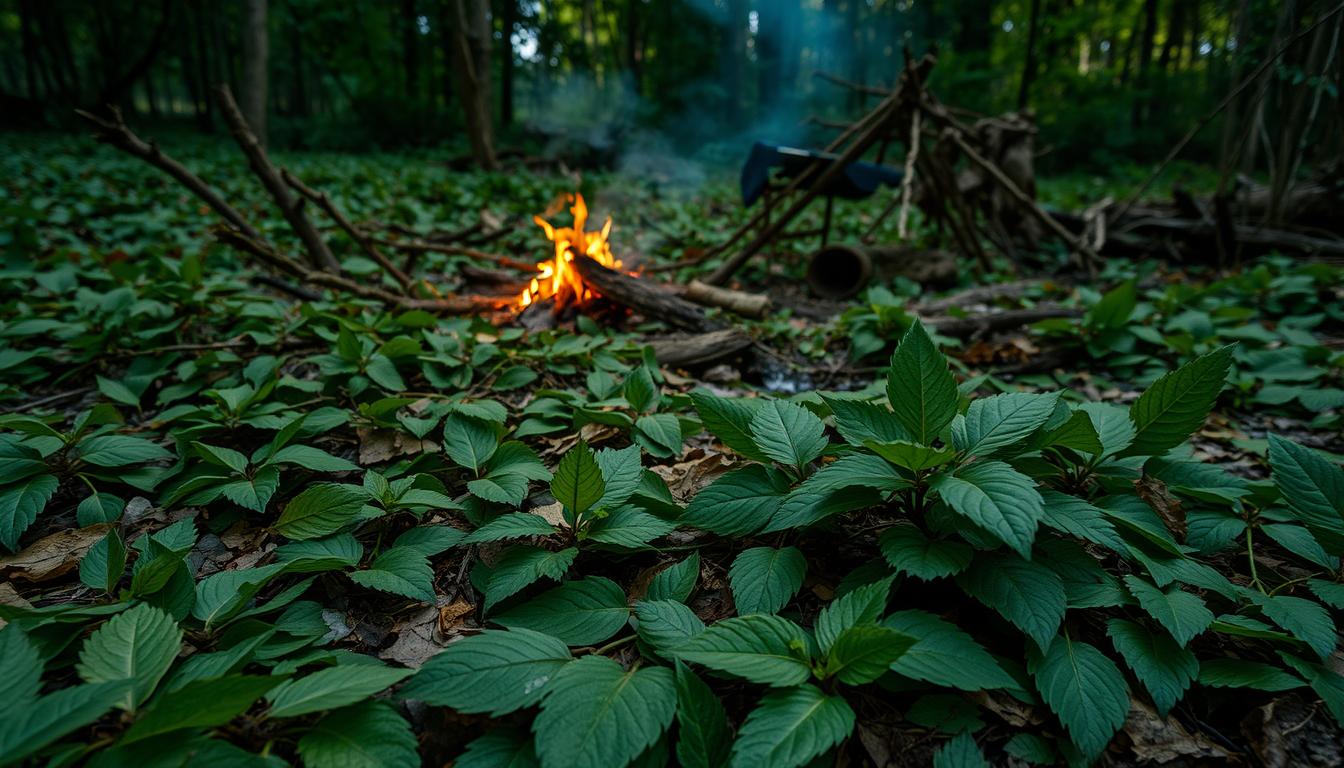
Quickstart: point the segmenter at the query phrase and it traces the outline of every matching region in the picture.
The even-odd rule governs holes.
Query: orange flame
[[[608,238],[613,222],[609,216],[599,232],[588,232],[584,230],[588,214],[587,208],[581,193],[566,197],[574,202],[570,209],[573,216],[573,227],[556,228],[540,216],[534,216],[534,220],[543,230],[548,240],[554,243],[555,256],[551,259],[537,263],[538,274],[520,295],[517,302],[519,308],[526,308],[536,301],[552,298],[557,309],[588,300],[592,295],[571,263],[574,250],[584,254],[610,269],[620,269],[622,265],[612,254]]]

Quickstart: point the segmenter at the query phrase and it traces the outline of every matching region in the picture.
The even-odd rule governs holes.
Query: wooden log
[[[703,332],[722,328],[723,324],[709,320],[701,307],[683,298],[652,280],[633,277],[606,267],[587,256],[571,251],[575,255],[571,263],[585,282],[605,298],[638,311],[650,318],[690,331]]]
[[[723,361],[743,352],[751,346],[752,340],[748,335],[736,329],[722,329],[716,331],[684,337],[667,337],[652,339],[647,342],[659,364],[671,368],[682,368],[706,365]]]
[[[1019,327],[1048,319],[1082,317],[1083,310],[1074,308],[1054,307],[1039,307],[1031,309],[1010,310],[967,317],[938,317],[925,320],[925,324],[943,335],[962,337],[982,336],[987,334]]]
[[[947,309],[958,308],[963,309],[970,306],[985,304],[1004,299],[1019,299],[1032,289],[1045,285],[1043,281],[1033,280],[1016,281],[975,287],[954,293],[942,298],[920,303],[911,308],[918,314],[930,316],[946,313]]]
[[[692,280],[683,291],[684,297],[698,304],[726,309],[742,316],[759,319],[764,316],[770,307],[771,301],[768,295],[751,293],[710,285],[698,280]]]

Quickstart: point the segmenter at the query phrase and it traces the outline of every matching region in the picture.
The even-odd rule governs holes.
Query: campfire
[[[572,263],[576,254],[584,254],[608,269],[619,270],[623,264],[613,256],[608,238],[613,221],[609,216],[599,232],[584,231],[589,213],[581,193],[566,197],[574,203],[570,209],[574,220],[571,227],[556,228],[538,214],[533,220],[542,228],[547,239],[554,244],[554,258],[537,263],[538,274],[522,292],[517,301],[518,308],[523,309],[538,301],[551,300],[554,310],[558,311],[573,305],[588,302],[594,295]]]

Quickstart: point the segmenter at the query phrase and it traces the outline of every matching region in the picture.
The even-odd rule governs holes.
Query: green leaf
[[[544,593],[527,603],[514,607],[492,619],[501,626],[543,631],[573,646],[590,645],[606,641],[624,626],[629,616],[629,609],[624,592],[614,581],[601,577],[590,577],[566,583]]]
[[[175,659],[181,647],[182,631],[170,615],[148,604],[140,604],[110,619],[86,640],[81,650],[77,670],[81,678],[88,683],[130,681],[131,685],[116,705],[132,712],[149,697]]]
[[[914,638],[902,634],[890,628],[873,624],[867,624],[851,627],[842,631],[830,646],[823,677],[834,677],[844,684],[858,685],[874,681],[888,670],[891,664],[901,657],[915,642]]]
[[[1004,752],[1028,764],[1049,766],[1056,765],[1060,759],[1050,741],[1039,735],[1020,731],[1004,744]]]
[[[633,436],[637,444],[653,455],[666,458],[680,455],[683,439],[679,420],[675,414],[667,413],[660,413],[640,416],[636,421]]]
[[[86,463],[102,467],[119,467],[148,462],[165,460],[173,458],[173,453],[149,440],[126,435],[102,435],[86,438],[78,443],[75,452],[75,457]]]
[[[214,727],[227,723],[250,708],[254,702],[285,680],[278,676],[225,675],[221,677],[191,681],[179,688],[167,692],[155,699],[145,713],[134,723],[120,741],[123,745],[179,730]]]
[[[885,619],[881,624],[913,638],[917,641],[898,659],[890,666],[892,670],[906,677],[967,691],[975,691],[998,688],[1016,688],[1018,684],[987,651],[956,626],[931,614],[916,610],[908,610],[895,613]]]
[[[894,441],[880,442],[868,440],[862,444],[890,463],[913,472],[934,468],[947,463],[956,458],[956,451],[950,448],[935,448],[906,441]]]
[[[974,552],[970,546],[961,541],[928,538],[916,525],[901,523],[889,528],[879,536],[879,547],[885,560],[899,572],[906,573],[923,580],[930,580],[955,575],[970,565]]]
[[[1287,503],[1300,519],[1337,551],[1344,549],[1344,469],[1314,451],[1272,434],[1269,437],[1269,459],[1274,480]]]
[[[384,702],[367,701],[330,712],[299,739],[297,750],[306,768],[395,768],[419,763],[418,742],[410,724],[393,708]]]
[[[304,573],[319,572],[357,566],[363,557],[364,551],[363,545],[349,532],[319,539],[291,542],[276,548],[277,563],[284,565],[286,573]]]
[[[444,420],[444,451],[454,463],[470,470],[478,476],[481,471],[494,455],[499,446],[499,440],[494,426],[487,422],[457,413],[452,413]]]
[[[331,667],[314,672],[302,678],[287,680],[266,695],[270,702],[270,716],[276,718],[292,717],[354,704],[379,692],[411,675],[412,670],[369,664],[356,664]]]
[[[1037,688],[1046,704],[1057,715],[1067,731],[1071,740],[1089,761],[1097,758],[1124,723],[1129,709],[1129,692],[1123,675],[1113,662],[1092,645],[1062,635],[1056,636],[1043,655],[1029,653],[1029,668],[1035,677]]]
[[[973,737],[969,731],[963,731],[945,744],[934,754],[932,768],[988,768],[989,764],[984,758]]]
[[[823,653],[828,653],[839,635],[849,628],[877,623],[885,611],[893,578],[888,578],[860,586],[846,593],[825,606],[818,615],[813,628]]]
[[[126,561],[126,552],[119,534],[114,528],[109,530],[105,536],[92,546],[81,560],[79,566],[80,581],[90,587],[110,594],[115,590],[124,573]]]
[[[1279,692],[1305,686],[1305,682],[1280,668],[1261,662],[1238,659],[1223,658],[1200,661],[1198,681],[1201,685],[1213,687],[1249,688],[1271,692]]]
[[[1044,514],[1043,500],[1032,481],[1001,461],[978,461],[953,473],[940,474],[933,479],[931,486],[953,511],[969,519],[1014,549],[1024,558],[1029,558],[1038,523]]]
[[[34,522],[39,512],[43,510],[57,490],[58,482],[56,476],[43,474],[31,477],[22,482],[0,489],[0,543],[12,551],[17,551],[19,540],[24,531]]]
[[[353,520],[368,498],[360,486],[329,483],[312,484],[288,503],[274,526],[275,530],[290,539],[301,540],[323,537],[336,532]]]
[[[1135,428],[1135,436],[1131,444],[1121,452],[1122,456],[1148,456],[1159,455],[1182,443],[1203,424],[1223,387],[1232,359],[1233,346],[1226,346],[1200,357],[1161,377],[1143,392],[1128,412]]]
[[[427,524],[408,529],[397,537],[393,546],[397,548],[410,548],[427,557],[437,555],[461,543],[466,535],[463,531],[446,524]]]
[[[505,514],[495,518],[468,534],[463,540],[463,544],[478,544],[534,536],[549,536],[557,533],[557,529],[540,516],[530,513],[520,512]]]
[[[663,519],[632,505],[625,505],[617,508],[608,514],[593,521],[583,535],[589,541],[630,549],[641,548],[653,540],[671,533],[677,526],[676,522]]]
[[[789,490],[788,482],[782,473],[764,465],[752,464],[726,473],[701,490],[691,501],[681,519],[683,524],[725,536],[742,536],[755,532],[767,524],[780,506]]]
[[[678,659],[699,664],[753,682],[777,687],[797,685],[808,679],[811,673],[809,640],[802,629],[788,620],[775,616],[759,614],[724,619],[669,652]]]
[[[573,658],[562,641],[548,635],[523,629],[509,631],[489,630],[458,640],[428,660],[399,693],[402,698],[421,700],[430,705],[446,706],[468,714],[486,713],[497,717],[534,704],[539,701],[552,676]]]
[[[515,594],[543,577],[558,581],[562,580],[578,554],[578,548],[572,547],[554,552],[539,547],[516,545],[502,551],[491,572],[485,590],[485,610],[489,611],[501,601]]]
[[[1317,598],[1328,605],[1338,610],[1344,610],[1344,584],[1333,583],[1318,579],[1310,579],[1307,583],[1308,587]]]
[[[360,469],[358,465],[346,459],[340,458],[318,448],[304,445],[290,445],[280,449],[269,460],[269,464],[293,464],[303,468],[319,472],[331,472],[356,471]]]
[[[5,670],[6,674],[0,677],[0,724],[9,719],[9,713],[27,707],[40,691],[44,663],[38,649],[25,633],[16,626],[6,631],[0,631],[0,668]]]
[[[798,768],[845,740],[853,729],[856,715],[842,697],[828,695],[810,684],[768,693],[747,717],[732,748],[731,765],[735,768],[766,765],[770,768]]]
[[[130,683],[125,680],[105,683],[77,685],[61,689],[16,708],[0,721],[0,764],[18,763],[65,735],[89,725],[114,706],[125,699]]]
[[[499,391],[506,391],[520,388],[532,383],[538,378],[538,374],[524,365],[515,365],[504,370],[494,382],[492,388]]]
[[[1046,423],[1054,412],[1059,394],[1006,393],[974,400],[967,410],[964,422],[959,422],[954,428],[954,437],[960,449],[971,455],[988,456],[999,450],[1018,444]]]
[[[828,396],[823,394],[822,398],[829,407],[838,432],[850,445],[861,446],[870,441],[879,443],[910,442],[911,438],[898,417],[886,406],[853,399]]]
[[[706,626],[687,605],[675,601],[664,600],[660,601],[641,601],[636,604],[634,612],[638,622],[637,630],[640,638],[657,650],[664,651],[674,648],[704,630]]]
[[[757,547],[742,551],[734,560],[728,574],[735,605],[739,615],[761,613],[774,614],[785,606],[801,587],[806,573],[807,564],[802,552],[795,547],[776,549],[769,547]]]
[[[454,768],[538,768],[538,763],[531,734],[511,726],[501,726],[487,732],[467,745],[466,751],[453,762]]]
[[[1123,282],[1104,294],[1095,304],[1088,308],[1083,320],[1088,327],[1103,331],[1124,328],[1137,307],[1137,288],[1136,281],[1132,279]]]
[[[1247,591],[1251,601],[1261,608],[1266,617],[1308,645],[1322,659],[1328,658],[1335,648],[1338,638],[1335,624],[1328,611],[1322,605],[1310,600],[1283,595],[1265,595],[1252,591]]]
[[[626,502],[639,487],[644,470],[642,465],[640,448],[634,444],[622,450],[602,449],[596,452],[594,457],[600,468],[605,487],[604,494],[593,507],[612,509]]]
[[[801,468],[821,455],[827,444],[824,424],[817,416],[801,406],[787,401],[772,399],[766,401],[755,413],[749,425],[752,437],[763,454],[776,461],[791,466]]]
[[[758,399],[719,397],[701,388],[690,392],[690,398],[705,428],[726,446],[742,456],[765,464],[770,459],[756,445],[750,431],[750,424],[752,417],[763,401]]]
[[[678,762],[685,768],[721,768],[727,764],[732,742],[732,736],[722,702],[712,690],[684,664],[676,662],[674,671],[677,700],[678,739],[675,750]]]
[[[590,654],[558,671],[547,688],[540,712],[533,723],[537,753],[546,768],[606,768],[625,765],[655,743],[670,725],[676,711],[676,690],[672,673],[667,668],[651,667],[624,670],[616,661]]]
[[[623,383],[623,395],[632,408],[637,412],[643,413],[648,411],[657,404],[659,392],[657,387],[648,368],[640,365],[630,372],[626,377]]]
[[[1181,648],[1186,647],[1190,640],[1207,630],[1214,620],[1214,616],[1202,599],[1175,586],[1163,590],[1134,575],[1125,575],[1124,580],[1130,591],[1138,600],[1141,607],[1167,630]]]
[[[1048,489],[1042,492],[1043,510],[1042,522],[1052,528],[1127,556],[1129,551],[1124,539],[1118,534],[1103,510],[1081,499]]]
[[[895,415],[915,442],[928,445],[950,424],[956,414],[960,397],[946,358],[937,349],[919,321],[915,321],[902,338],[892,357],[887,380],[888,399]]]
[[[191,607],[192,615],[203,622],[207,630],[234,617],[257,595],[264,585],[284,570],[284,565],[272,564],[266,566],[220,571],[210,575],[195,584],[196,599]]]
[[[684,560],[673,564],[655,574],[649,583],[646,595],[648,600],[675,600],[684,603],[693,591],[700,573],[700,555],[696,551]]]
[[[368,569],[352,572],[348,575],[355,583],[368,588],[399,595],[423,602],[434,603],[433,570],[427,557],[413,547],[391,547],[375,559]]]
[[[1310,684],[1313,690],[1323,701],[1337,723],[1344,723],[1344,677],[1325,665],[1296,657],[1280,650],[1278,654],[1282,660],[1290,666]]]
[[[565,454],[556,468],[550,486],[553,496],[563,505],[571,524],[596,504],[604,495],[606,486],[598,463],[591,448],[585,442],[580,442]]]
[[[406,384],[397,370],[394,362],[386,356],[376,353],[368,359],[363,371],[368,377],[385,390],[394,393],[406,391]]]
[[[977,557],[971,567],[958,577],[958,583],[966,592],[987,606],[992,608],[1033,639],[1040,648],[1049,648],[1066,612],[1067,600],[1062,581],[1056,571],[1038,563],[1007,554],[983,553]]]
[[[1107,634],[1117,650],[1151,696],[1159,714],[1164,717],[1180,700],[1200,671],[1200,665],[1193,653],[1179,645],[1169,637],[1150,632],[1138,624],[1120,619],[1111,619],[1107,625]]]

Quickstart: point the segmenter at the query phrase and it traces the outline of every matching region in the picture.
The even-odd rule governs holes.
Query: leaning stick
[[[917,104],[913,112],[910,133],[910,143],[904,165],[904,174],[902,181],[900,209],[898,219],[898,240],[906,241],[908,232],[907,225],[912,195],[915,166],[919,150],[921,138],[921,119],[922,111]]]
[[[251,238],[261,238],[260,233],[242,215],[215,192],[205,181],[174,159],[161,151],[156,142],[144,140],[131,131],[124,121],[119,107],[111,107],[112,120],[108,120],[86,111],[76,109],[76,114],[94,124],[97,128],[96,139],[144,161],[168,174],[234,227]]]
[[[334,273],[341,272],[340,265],[332,254],[316,228],[302,211],[303,200],[290,193],[279,172],[271,162],[256,136],[248,125],[228,86],[220,85],[216,90],[217,100],[236,141],[247,157],[253,171],[276,203],[291,228],[303,244],[309,263],[315,268]]]
[[[325,193],[307,186],[287,169],[281,169],[281,176],[284,182],[305,198],[311,201],[324,211],[362,250],[400,285],[403,291],[409,293],[414,281],[404,272],[393,264],[376,246],[368,234],[354,225]]]

